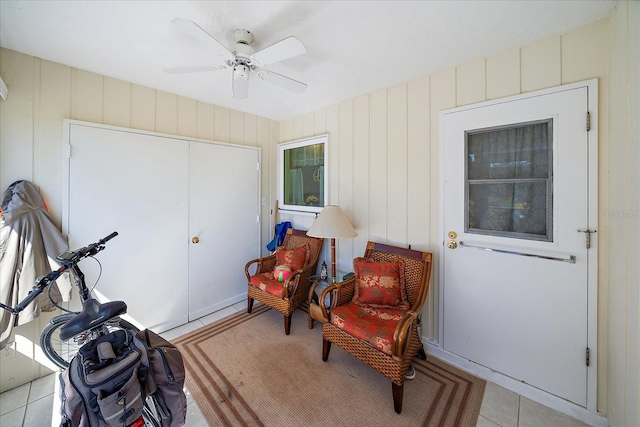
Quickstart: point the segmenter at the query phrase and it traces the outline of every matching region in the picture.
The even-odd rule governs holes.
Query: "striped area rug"
[[[187,387],[211,426],[419,426],[476,426],[486,382],[431,356],[425,361],[415,358],[416,379],[405,381],[402,414],[396,414],[393,405],[391,382],[375,370],[334,345],[326,363],[321,360],[322,336],[321,326],[317,322],[312,330],[307,329],[307,312],[300,310],[294,312],[290,336],[284,334],[283,317],[280,313],[258,303],[251,314],[240,312],[174,340],[183,355],[187,372]]]

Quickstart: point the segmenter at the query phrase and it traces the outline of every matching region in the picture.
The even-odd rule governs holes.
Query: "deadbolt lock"
[[[457,233],[455,231],[451,231],[448,233],[448,237],[451,239],[456,239],[457,237]]]
[[[447,247],[450,249],[456,249],[458,245],[455,241],[452,240],[447,243]]]

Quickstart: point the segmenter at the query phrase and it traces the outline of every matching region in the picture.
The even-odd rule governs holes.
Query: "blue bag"
[[[289,228],[291,228],[291,223],[288,221],[284,222],[275,225],[275,235],[273,240],[267,245],[267,249],[272,252],[279,246],[283,244],[286,233]]]

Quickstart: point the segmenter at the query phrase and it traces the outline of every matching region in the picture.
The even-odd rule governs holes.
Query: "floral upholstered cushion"
[[[309,257],[309,246],[306,242],[302,245],[291,249],[286,249],[281,247],[277,249],[276,254],[276,265],[285,265],[291,268],[292,272],[301,269],[302,269],[307,262]]]
[[[387,354],[391,355],[391,348],[393,340],[393,336],[396,326],[406,313],[405,310],[386,308],[377,308],[369,306],[358,305],[351,302],[336,307],[330,311],[330,320],[333,325],[351,335],[370,344],[375,348]]]
[[[277,280],[274,276],[272,272],[266,272],[268,273],[263,273],[252,276],[250,280],[250,284],[268,293],[280,298],[284,298],[284,283]]]
[[[356,279],[355,284],[355,293],[353,298],[353,302],[359,305],[368,305],[373,307],[390,308],[395,308],[405,310],[409,309],[410,305],[406,295],[404,271],[404,261],[399,259],[394,261],[375,261],[368,258],[359,257],[354,259],[354,271]]]

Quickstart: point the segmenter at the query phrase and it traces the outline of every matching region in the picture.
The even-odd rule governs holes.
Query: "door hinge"
[[[67,153],[65,154],[67,154],[67,158],[71,158],[71,154],[72,148],[71,150],[71,145],[69,145],[71,144],[67,145],[67,151],[66,149]]]
[[[589,131],[591,130],[591,121],[590,112],[587,112],[586,119],[586,130]]]
[[[257,171],[260,171],[260,162],[257,162]]]
[[[579,229],[578,232],[582,232],[586,234],[586,248],[589,249],[591,248],[591,234],[593,233],[597,233],[597,230],[585,229],[583,230]]]
[[[260,216],[258,213],[257,218],[257,222],[259,225],[260,221]]]
[[[586,351],[586,365],[587,367],[590,366],[590,350],[587,346]]]

